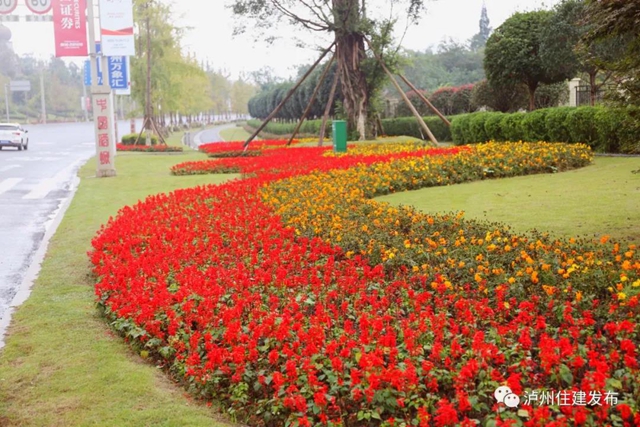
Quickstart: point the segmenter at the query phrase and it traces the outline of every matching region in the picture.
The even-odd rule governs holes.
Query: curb
[[[25,273],[23,280],[17,288],[17,293],[11,301],[6,311],[4,316],[0,321],[0,351],[5,345],[6,332],[11,322],[13,312],[29,298],[32,288],[38,276],[48,248],[51,239],[54,235],[74,197],[80,183],[80,179],[77,174],[79,169],[86,163],[86,161],[76,167],[74,173],[69,189],[71,194],[59,204],[57,209],[53,214],[50,220],[45,223],[45,234],[28,268]]]

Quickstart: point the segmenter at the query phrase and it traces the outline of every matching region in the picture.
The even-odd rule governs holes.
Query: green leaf
[[[564,364],[562,364],[559,370],[559,374],[562,380],[569,386],[573,384],[573,376],[569,368],[569,367]]]

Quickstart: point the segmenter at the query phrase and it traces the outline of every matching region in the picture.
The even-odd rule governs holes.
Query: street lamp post
[[[11,121],[10,120],[9,106],[8,89],[8,85],[4,83],[5,99],[6,117],[7,122]]]

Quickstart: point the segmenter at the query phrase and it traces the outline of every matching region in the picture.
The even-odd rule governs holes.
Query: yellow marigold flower
[[[627,295],[625,293],[621,292],[620,291],[617,295],[618,300],[622,301],[626,299]]]
[[[538,277],[538,273],[539,272],[535,271],[531,274],[531,281],[535,284],[537,284],[539,281]]]
[[[634,283],[633,281],[632,287],[640,287],[640,279],[636,280]]]
[[[543,289],[547,295],[551,296],[555,293],[556,289],[555,287],[546,285],[542,285]]]
[[[512,284],[516,282],[516,279],[514,277],[510,277],[508,280],[509,283]]]

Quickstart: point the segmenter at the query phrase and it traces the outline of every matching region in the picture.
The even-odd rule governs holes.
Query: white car
[[[4,147],[17,147],[19,151],[28,149],[29,140],[27,135],[28,131],[23,128],[19,123],[0,123],[0,151]]]

